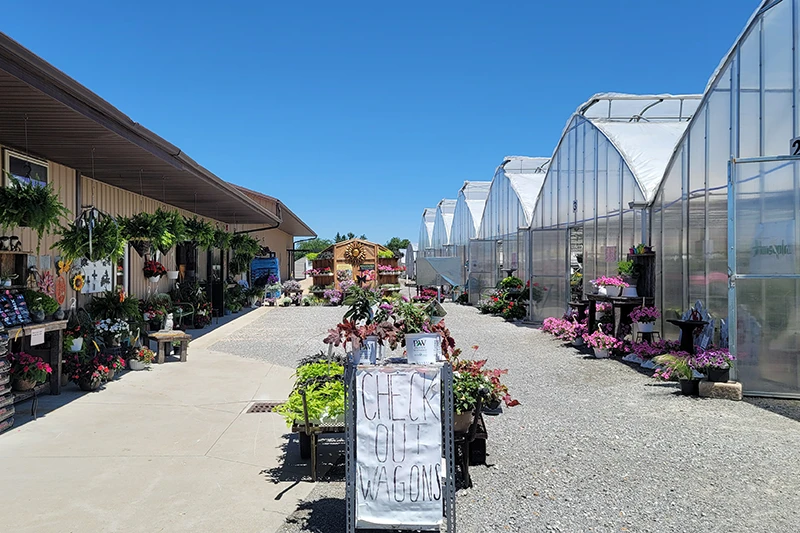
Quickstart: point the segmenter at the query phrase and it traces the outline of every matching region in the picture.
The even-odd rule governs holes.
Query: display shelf
[[[33,255],[33,251],[18,251],[0,250],[0,255]]]

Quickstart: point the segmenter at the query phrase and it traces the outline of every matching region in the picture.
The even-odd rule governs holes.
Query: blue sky
[[[78,1],[15,2],[4,6],[4,31],[223,178],[280,198],[324,238],[349,230],[383,243],[392,236],[417,238],[422,210],[445,197],[454,198],[464,180],[488,180],[505,155],[550,156],[567,120],[580,103],[596,92],[699,93],[759,2],[755,0],[675,0],[671,2],[571,0],[567,2],[310,2],[238,1],[225,3],[145,0],[131,4]]]

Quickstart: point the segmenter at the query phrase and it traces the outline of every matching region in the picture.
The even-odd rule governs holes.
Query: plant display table
[[[63,332],[68,324],[66,320],[59,321],[49,321],[37,324],[26,324],[22,326],[14,326],[7,329],[7,334],[10,341],[23,339],[23,350],[43,358],[53,369],[48,383],[37,386],[37,393],[45,392],[49,389],[49,394],[56,395],[61,394],[61,385]],[[30,346],[30,338],[33,333],[43,329],[49,348],[44,348],[48,353],[42,353],[42,349],[37,346]],[[33,396],[33,392],[27,393],[16,393],[15,403]]]
[[[589,301],[579,301],[581,302],[571,301],[568,305],[577,312],[577,317],[579,322],[586,318],[587,309],[591,306]]]
[[[165,361],[166,353],[168,344],[171,348],[172,343],[176,341],[180,341],[180,362],[186,362],[188,353],[188,345],[192,338],[189,334],[176,330],[172,331],[162,331],[147,333],[147,341],[153,340],[157,342],[157,363],[162,365]]]
[[[607,296],[594,294],[590,294],[585,296],[589,303],[588,330],[590,333],[596,331],[597,327],[597,323],[595,317],[597,302],[611,303],[615,322],[614,335],[618,340],[623,340],[624,334],[624,330],[623,326],[631,323],[628,316],[635,307],[642,306],[653,305],[654,298],[644,297],[635,297]],[[619,321],[616,320],[616,309],[620,309],[620,317]]]

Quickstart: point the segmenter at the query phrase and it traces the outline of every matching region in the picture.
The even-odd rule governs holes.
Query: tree
[[[337,232],[335,238],[335,242],[342,242],[348,240],[357,238],[353,231],[346,234],[341,234]],[[363,240],[367,240],[366,234],[361,234],[358,238]]]
[[[410,244],[410,241],[407,239],[400,239],[397,237],[392,237],[385,245],[385,247],[392,251],[396,255],[400,256],[404,256],[405,251]]]
[[[299,259],[305,257],[306,254],[310,252],[320,252],[332,245],[332,240],[316,238],[311,240],[302,242],[297,245],[296,249],[301,251],[295,252],[295,259]]]

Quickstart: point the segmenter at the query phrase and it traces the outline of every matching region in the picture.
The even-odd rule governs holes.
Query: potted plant
[[[606,296],[618,296],[623,288],[628,287],[628,285],[620,276],[602,276],[590,281],[597,288],[598,294]]]
[[[257,256],[261,249],[261,246],[258,240],[247,234],[233,234],[230,239],[230,247],[232,254],[229,264],[230,274],[234,276],[249,270],[252,260]]]
[[[584,339],[587,345],[593,348],[594,354],[596,358],[608,358],[610,350],[622,348],[622,342],[612,336],[605,333],[599,329],[590,335],[586,335]]]
[[[64,351],[66,352],[77,353],[82,351],[84,342],[83,331],[79,324],[75,324],[75,325],[66,329],[64,333],[65,338],[64,345]]]
[[[159,207],[153,216],[154,221],[153,228],[155,231],[151,234],[151,238],[154,248],[158,250],[165,255],[178,243],[184,240],[185,236],[185,229],[184,218],[177,210],[165,210]]]
[[[196,217],[190,218],[184,218],[184,236],[186,240],[196,246],[206,250],[213,248],[216,242],[215,237],[215,228],[210,223]]]
[[[678,351],[673,353],[656,356],[652,359],[656,364],[661,365],[663,368],[655,370],[654,377],[658,379],[667,380],[677,379],[680,384],[682,395],[688,395],[695,396],[699,395],[699,381],[695,376],[695,362],[690,354]]]
[[[462,352],[460,349],[455,349],[449,358],[453,368],[454,432],[464,432],[468,430],[474,417],[478,401],[482,398],[489,409],[496,409],[502,400],[507,407],[519,406],[519,402],[511,397],[506,386],[501,381],[501,376],[507,374],[507,370],[494,369],[490,370],[485,368],[487,360],[461,359]],[[477,353],[479,346],[472,346],[473,353]]]
[[[52,316],[60,307],[55,299],[43,293],[29,289],[25,289],[23,293],[24,297],[33,321],[39,323],[44,321],[47,316]]]
[[[157,225],[165,223],[163,220],[157,220],[154,215],[145,212],[141,212],[129,217],[124,217],[119,220],[120,227],[123,238],[128,241],[141,257],[154,254],[153,235],[160,235],[165,230]]]
[[[62,218],[68,216],[69,212],[59,199],[51,184],[41,185],[36,183],[32,180],[26,183],[18,179],[6,170],[8,185],[0,188],[0,227],[4,232],[11,228],[22,227],[30,227],[37,235],[36,256],[40,254],[40,246],[43,235],[57,229]]]
[[[705,374],[708,381],[715,382],[728,382],[730,379],[730,369],[736,358],[726,349],[712,347],[695,355],[694,360],[695,367]]]
[[[136,371],[149,368],[155,358],[155,353],[150,349],[146,347],[141,347],[135,351],[129,360],[129,365],[130,369]]]
[[[86,257],[89,261],[99,261],[103,259],[110,259],[115,262],[124,255],[125,247],[125,241],[117,221],[112,217],[101,212],[96,209],[92,208],[85,211],[74,221],[70,224],[59,228],[60,239],[54,245],[62,253],[62,260],[70,262]]]
[[[264,296],[265,292],[264,288],[252,286],[243,290],[243,296],[246,300],[250,307],[256,307],[258,300]]]
[[[98,357],[84,359],[78,359],[74,364],[74,370],[70,378],[73,382],[77,383],[82,390],[87,391],[94,391],[99,389],[108,374],[109,369],[101,363]]]
[[[100,362],[106,369],[106,375],[103,379],[106,381],[111,381],[115,378],[116,374],[125,368],[125,361],[121,356],[113,354],[102,354],[98,356]]]
[[[295,374],[296,380],[293,389],[286,402],[276,408],[275,412],[283,416],[289,427],[295,424],[304,424],[306,412],[308,417],[310,423],[331,425],[343,422],[345,410],[344,393],[344,366],[337,362],[324,360],[321,355],[309,361],[302,364],[298,367]],[[306,411],[303,407],[303,394],[306,399]]]
[[[8,274],[3,274],[0,278],[0,286],[7,288],[12,286],[13,280],[18,278],[17,274],[10,273]]]
[[[144,263],[143,272],[145,277],[152,283],[156,283],[160,280],[161,276],[165,275],[167,271],[165,267],[159,262],[155,260],[149,260]]]
[[[621,295],[625,297],[637,297],[638,295],[636,285],[636,279],[638,274],[635,263],[632,261],[627,260],[618,262],[618,272],[620,276],[627,285],[623,287]]]
[[[130,336],[130,328],[126,320],[108,318],[96,321],[95,326],[96,333],[105,346],[120,346],[122,339]]]
[[[638,331],[644,333],[652,333],[655,321],[661,316],[657,307],[641,306],[636,308],[629,314],[629,318],[636,323]]]
[[[50,365],[44,362],[42,358],[22,352],[10,354],[11,369],[10,374],[13,381],[13,390],[24,391],[34,388],[39,383],[44,383],[48,377],[52,372]]]

